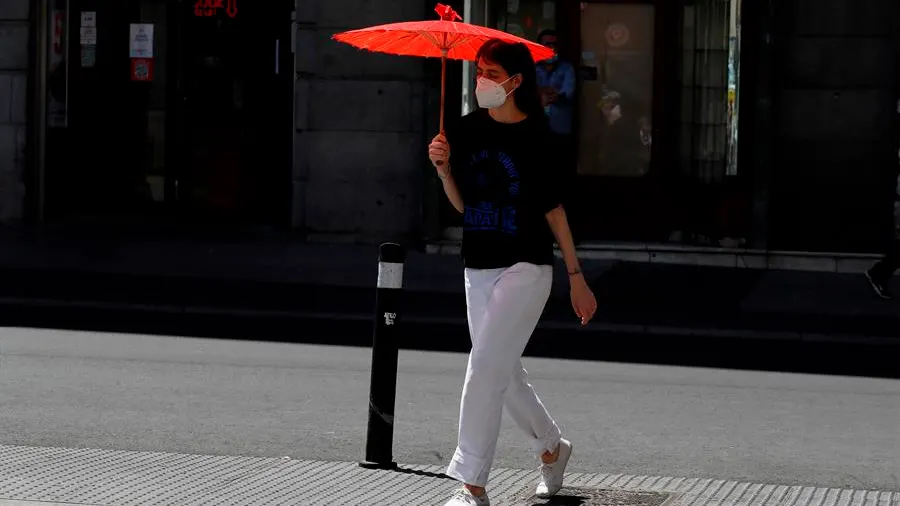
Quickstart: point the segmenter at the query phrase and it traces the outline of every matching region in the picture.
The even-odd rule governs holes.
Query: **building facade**
[[[294,169],[292,181],[294,209],[292,225],[305,231],[312,239],[377,241],[388,239],[417,239],[423,235],[423,191],[428,171],[426,145],[427,133],[437,131],[436,117],[438,100],[434,64],[415,58],[375,54],[357,50],[330,40],[333,34],[347,30],[402,20],[431,19],[434,15],[434,2],[419,0],[397,0],[377,2],[351,1],[301,1],[297,5],[297,65]]]
[[[0,7],[0,222],[18,222],[22,220],[25,209],[25,179],[26,174],[25,152],[27,129],[28,79],[29,57],[29,0],[5,0]]]
[[[0,108],[0,121],[25,121],[24,97],[10,94],[24,92],[24,72],[30,63],[34,77],[27,167],[22,172],[24,132],[5,126],[2,134],[19,148],[14,157],[24,179],[16,189],[4,182],[1,215],[8,224],[26,216],[34,223],[169,227],[192,225],[200,228],[296,231],[317,239],[363,241],[407,238],[419,233],[427,97],[425,63],[414,59],[370,58],[328,39],[334,32],[363,24],[426,16],[425,1],[391,1],[376,9],[364,2],[208,0],[142,0],[123,2],[93,0],[16,0],[17,11],[5,3],[0,17],[21,18],[19,25],[1,25],[0,88],[5,106],[16,99],[16,116]],[[28,21],[36,28],[29,38]]]
[[[245,0],[8,0],[0,8],[0,220],[4,223],[74,223],[276,229],[320,241],[403,241],[422,244],[456,236],[459,217],[449,210],[426,156],[425,145],[437,130],[440,68],[438,62],[361,52],[330,40],[335,32],[381,23],[433,18],[434,0],[276,0],[264,3]],[[580,243],[658,243],[721,248],[847,252],[878,252],[890,236],[897,163],[900,7],[895,0],[460,0],[448,2],[469,20],[532,39],[546,27],[558,31],[561,57],[577,69],[573,124],[577,180],[570,191],[570,216]],[[447,110],[464,112],[473,108],[471,65],[455,62],[449,64]]]
[[[574,131],[577,138],[577,177],[570,217],[582,242],[633,242],[713,247],[828,252],[873,252],[882,250],[890,237],[893,182],[897,174],[896,156],[900,5],[890,0],[847,1],[771,0],[469,0],[466,19],[532,39],[547,27],[557,31],[561,57],[577,67]],[[443,221],[452,227],[452,216]]]
[[[762,194],[767,202],[769,220],[764,231],[769,245],[778,249],[807,249],[813,251],[881,251],[890,239],[892,226],[892,200],[898,168],[896,157],[898,129],[897,99],[900,68],[900,4],[889,0],[825,1],[796,0],[772,3],[766,21],[774,40],[759,64],[769,69],[761,97],[771,99],[771,113],[758,126],[770,135],[764,141],[770,148],[756,160]]]

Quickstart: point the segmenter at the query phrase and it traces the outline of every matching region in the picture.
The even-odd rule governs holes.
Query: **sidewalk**
[[[240,313],[246,315],[370,321],[377,265],[377,247],[367,246],[306,244],[281,238],[266,238],[243,242],[219,240],[170,239],[53,234],[6,234],[0,236],[0,307],[24,307],[141,308],[145,311],[216,314]],[[588,331],[802,340],[817,340],[900,344],[900,302],[877,299],[861,273],[749,269],[587,259],[583,260],[583,269],[598,298],[600,309]],[[461,264],[455,255],[409,252],[404,277],[407,299],[404,318],[422,323],[464,325],[464,299]],[[566,274],[558,262],[553,294],[544,317],[544,329],[576,329],[569,305]]]
[[[308,461],[289,458],[261,458],[77,449],[0,446],[0,506],[80,505],[85,506],[140,505],[281,505],[441,506],[458,484],[442,474],[442,466],[401,466],[398,471],[376,471],[361,469],[356,463]],[[576,506],[900,506],[900,492],[841,489],[796,485],[763,484],[685,477],[630,476],[617,474],[569,474],[566,488],[553,500],[540,500],[532,497],[536,471],[496,469],[488,486],[494,506],[564,505]]]

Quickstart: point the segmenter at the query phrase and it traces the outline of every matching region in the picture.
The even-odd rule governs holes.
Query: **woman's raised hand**
[[[449,176],[450,172],[449,160],[450,156],[450,148],[445,136],[441,133],[434,137],[429,147],[429,157],[432,163],[435,167],[439,176],[443,179]]]

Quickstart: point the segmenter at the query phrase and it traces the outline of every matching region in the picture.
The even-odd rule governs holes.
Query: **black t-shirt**
[[[478,269],[505,268],[522,261],[545,266],[553,263],[553,235],[544,216],[561,204],[551,156],[553,147],[551,133],[545,119],[529,117],[517,123],[503,124],[491,118],[487,109],[479,109],[459,119],[447,132],[451,153],[451,170],[464,204],[462,255],[465,267]]]

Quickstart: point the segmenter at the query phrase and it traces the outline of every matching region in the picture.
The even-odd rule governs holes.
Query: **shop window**
[[[685,6],[683,12],[682,37],[683,62],[681,81],[682,91],[680,167],[683,174],[696,181],[706,183],[721,182],[728,177],[737,175],[738,104],[740,60],[740,0],[696,0],[693,5]]]
[[[48,220],[103,220],[112,215],[117,219],[131,212],[136,217],[161,209],[165,199],[167,52],[167,3],[163,0],[99,3],[47,0],[48,12],[46,70],[46,148],[43,186],[46,194],[44,208]],[[72,171],[73,166],[85,168]]]
[[[749,195],[738,177],[738,102],[740,78],[740,0],[695,0],[683,8],[681,21],[682,51],[680,131],[678,203],[677,224],[670,236],[671,241],[707,246],[740,247],[746,244],[749,210]]]

